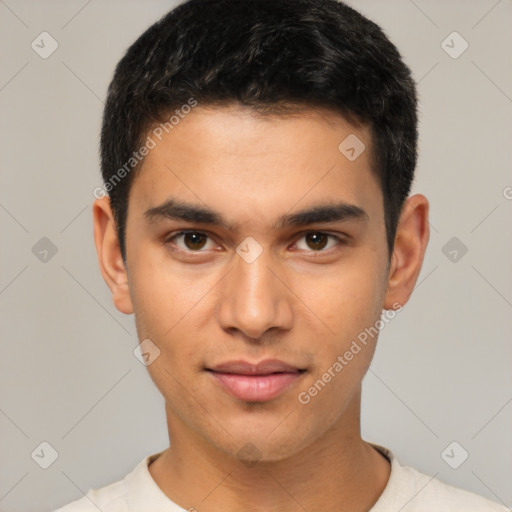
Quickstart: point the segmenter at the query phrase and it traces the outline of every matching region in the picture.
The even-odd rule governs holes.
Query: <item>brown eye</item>
[[[199,232],[190,231],[188,232],[181,232],[167,239],[166,243],[173,245],[184,251],[193,252],[206,252],[202,250],[207,246],[208,242],[212,243],[207,235],[203,233]],[[206,247],[207,250],[212,247]]]
[[[337,245],[342,246],[344,242],[343,239],[337,236],[323,232],[313,231],[304,234],[295,244],[298,249],[302,251],[323,253],[328,251],[328,250],[337,246]]]
[[[306,235],[306,240],[310,248],[317,250],[322,250],[326,246],[328,241],[329,235],[319,232],[314,232]]]
[[[184,240],[185,244],[189,249],[193,250],[197,250],[202,248],[205,244],[207,237],[200,233],[186,233],[182,236],[184,236]]]

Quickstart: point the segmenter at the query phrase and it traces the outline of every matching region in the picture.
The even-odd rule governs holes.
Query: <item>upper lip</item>
[[[229,361],[206,369],[221,373],[225,373],[245,375],[266,375],[274,373],[297,373],[303,371],[303,370],[297,367],[276,359],[269,359],[256,363],[252,363],[242,360]]]

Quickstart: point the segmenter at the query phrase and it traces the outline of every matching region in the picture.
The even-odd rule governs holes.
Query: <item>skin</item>
[[[208,108],[199,105],[148,153],[130,191],[126,233],[127,263],[122,260],[108,197],[97,200],[93,207],[95,238],[100,268],[118,310],[126,314],[134,313],[139,340],[149,339],[160,349],[160,355],[147,369],[165,399],[170,447],[148,467],[151,475],[165,494],[183,508],[204,511],[368,511],[385,488],[391,470],[388,461],[360,437],[361,382],[374,354],[376,336],[307,404],[299,403],[298,394],[308,390],[366,328],[375,325],[383,309],[396,309],[407,302],[418,278],[429,236],[427,199],[419,194],[409,197],[402,210],[391,259],[386,241],[382,192],[370,167],[371,136],[367,126],[353,126],[339,115],[315,108],[289,117],[261,116],[239,106]],[[204,368],[237,358],[255,362],[274,357],[306,370],[292,386],[276,398],[263,402],[245,402],[227,394]],[[362,208],[368,217],[273,229],[278,217],[316,205],[342,201]],[[164,218],[146,219],[144,212],[167,201],[170,197],[215,210],[231,224],[231,228]],[[367,149],[352,163],[337,148],[352,133],[365,143]],[[250,235],[264,250],[256,260],[248,264],[235,250]],[[183,228],[208,235],[203,238],[174,237]],[[305,236],[319,231],[322,244]],[[322,232],[339,238],[321,237]]]

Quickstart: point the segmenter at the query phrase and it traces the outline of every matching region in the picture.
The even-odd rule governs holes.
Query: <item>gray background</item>
[[[132,354],[137,342],[133,320],[116,311],[98,269],[92,233],[91,208],[94,188],[100,184],[98,146],[103,99],[115,65],[126,48],[140,33],[175,4],[171,1],[40,1],[0,0],[1,66],[0,70],[1,154],[0,224],[2,230],[0,292],[2,347],[0,362],[0,509],[5,512],[50,510],[81,496],[91,487],[99,487],[124,477],[144,456],[167,447],[164,405],[145,368]],[[402,312],[382,331],[379,348],[364,384],[363,433],[366,439],[392,448],[401,461],[446,481],[512,506],[512,388],[510,376],[512,314],[512,199],[511,151],[512,129],[511,31],[512,1],[364,0],[350,3],[381,25],[401,51],[419,83],[421,103],[421,152],[414,191],[424,193],[431,201],[431,240],[415,293]],[[43,60],[30,46],[46,30],[60,45],[52,55]],[[49,469],[39,467],[51,451],[43,446],[44,456],[37,457],[45,440],[59,453]],[[455,30],[470,44],[457,59],[447,54],[462,50],[462,41],[453,36],[441,44]],[[440,455],[453,440],[458,443],[448,459]],[[465,449],[470,457],[455,470],[449,466],[461,461]],[[58,250],[53,256],[47,241],[47,237]]]

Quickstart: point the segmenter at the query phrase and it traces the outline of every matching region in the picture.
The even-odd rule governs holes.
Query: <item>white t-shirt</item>
[[[401,465],[391,451],[381,446],[369,443],[387,457],[391,464],[390,478],[382,494],[369,512],[510,512],[506,507],[471,492],[447,485],[438,480],[420,472],[411,467]],[[148,465],[163,452],[158,452],[143,459],[124,479],[96,490],[91,490],[83,497],[55,511],[56,512],[114,512],[188,512],[168,498],[158,486],[149,472]]]

